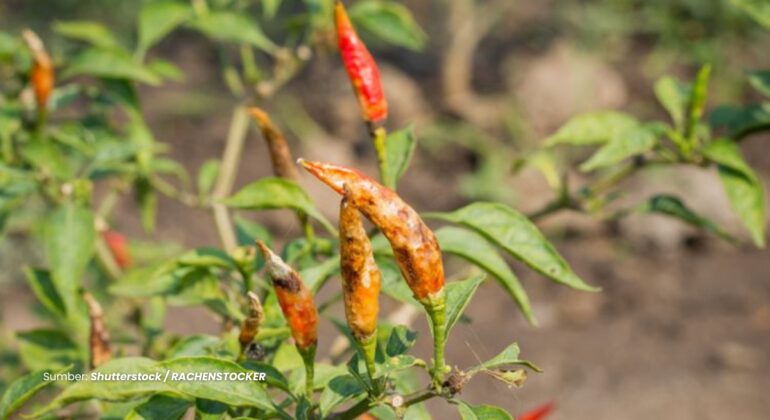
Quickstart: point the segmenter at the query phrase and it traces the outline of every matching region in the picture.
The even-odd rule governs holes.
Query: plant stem
[[[248,114],[246,108],[242,105],[238,105],[234,111],[229,129],[223,154],[221,168],[212,193],[212,207],[214,219],[222,244],[226,251],[231,251],[237,247],[237,243],[228,208],[219,202],[230,194],[235,180],[248,128]]]
[[[304,363],[306,376],[305,389],[306,395],[308,399],[312,404],[313,399],[314,383],[314,362],[316,350],[316,345],[313,345],[306,349],[298,349]]]
[[[371,336],[364,338],[359,341],[364,358],[368,375],[370,379],[375,395],[379,395],[381,391],[376,381],[375,382],[376,366],[375,361],[377,342],[377,336],[376,331]]]
[[[424,306],[429,316],[433,328],[434,348],[434,356],[433,367],[431,371],[433,385],[434,389],[440,390],[444,380],[444,375],[446,372],[446,367],[444,357],[444,350],[446,338],[446,300],[445,289],[443,289],[435,296],[429,296],[425,301],[421,302]]]
[[[394,190],[395,186],[389,171],[386,144],[387,132],[384,127],[377,127],[372,129],[371,134],[377,156],[380,179],[385,186]]]

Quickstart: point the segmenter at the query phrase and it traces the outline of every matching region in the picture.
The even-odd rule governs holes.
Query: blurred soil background
[[[643,118],[666,118],[651,92],[655,78],[667,73],[689,80],[700,62],[714,63],[710,104],[747,103],[755,99],[743,77],[746,70],[770,67],[770,36],[723,0],[522,1],[406,0],[430,39],[424,53],[374,45],[393,113],[388,125],[395,129],[413,123],[421,145],[399,191],[420,211],[452,210],[472,199],[499,200],[529,211],[553,197],[543,177],[531,169],[511,176],[514,161],[576,112],[620,108]],[[635,217],[608,226],[583,215],[566,213],[549,218],[540,224],[580,276],[604,289],[601,294],[587,294],[556,286],[526,269],[517,270],[532,299],[540,327],[528,326],[507,295],[492,280],[481,287],[467,313],[471,322],[455,329],[447,354],[449,363],[463,368],[494,355],[512,340],[519,342],[523,357],[536,363],[546,372],[530,375],[522,389],[511,389],[489,377],[476,377],[462,393],[470,402],[496,404],[516,413],[553,400],[557,408],[551,419],[767,419],[770,415],[770,263],[768,252],[726,244],[668,219],[653,216]],[[174,62],[186,72],[185,81],[141,90],[146,116],[158,139],[171,145],[170,154],[194,174],[205,160],[220,156],[234,103],[218,72],[218,53],[195,34],[181,30],[152,52]],[[290,136],[295,156],[352,164],[375,174],[376,163],[346,77],[335,52],[319,52],[301,75],[265,106]],[[4,0],[0,6],[0,25],[10,32],[29,25],[50,40],[48,26],[53,20],[94,19],[109,23],[118,34],[130,34],[136,7],[130,2],[55,0]],[[694,169],[649,170],[625,184],[627,199],[638,201],[654,192],[685,192],[688,205],[740,233],[715,174]],[[136,254],[155,238],[189,247],[219,245],[210,215],[162,198],[155,237],[142,233],[135,203],[126,198],[112,223],[136,241]],[[37,325],[29,309],[34,299],[21,278],[20,261],[43,252],[11,235],[0,244],[0,305],[4,334]],[[238,187],[271,171],[265,144],[252,126],[238,177]],[[194,310],[176,310],[170,313],[167,327],[180,333],[217,332],[218,326],[209,316]],[[753,136],[742,144],[748,160],[767,183],[770,173],[769,137]],[[292,214],[273,212],[254,216],[279,238],[300,234]],[[329,218],[336,221],[338,198],[307,176],[303,183]],[[430,357],[427,325],[418,319],[418,353]],[[456,418],[456,410],[443,402],[428,403],[435,418]],[[327,324],[319,347],[328,347],[335,335]],[[582,180],[577,172],[570,180],[576,187]]]

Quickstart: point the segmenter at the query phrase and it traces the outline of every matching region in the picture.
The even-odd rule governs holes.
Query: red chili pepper
[[[90,293],[86,292],[83,296],[87,304],[90,321],[90,364],[91,368],[95,368],[111,360],[112,355],[110,350],[109,335],[104,322],[104,316],[102,308]]]
[[[555,405],[553,402],[549,402],[532,410],[526,412],[517,417],[517,420],[540,420],[544,418],[553,411]]]
[[[121,234],[112,230],[106,230],[102,232],[102,236],[118,266],[122,269],[126,269],[132,265],[132,258],[128,246],[126,238]]]
[[[348,16],[342,1],[337,1],[335,7],[335,21],[337,33],[339,50],[345,67],[360,104],[364,119],[372,125],[380,123],[387,118],[388,106],[381,83],[379,70],[376,63],[365,45],[360,39]]]
[[[36,100],[38,107],[41,112],[46,109],[49,97],[54,87],[54,70],[52,62],[41,40],[35,33],[30,30],[23,30],[22,35],[33,55],[33,66],[30,75],[30,79],[35,92]]]
[[[317,340],[317,330],[318,316],[312,295],[296,271],[289,266],[277,255],[270,250],[261,240],[257,243],[266,261],[267,269],[272,281],[278,300],[297,346],[301,350],[316,346]]]
[[[300,159],[299,162],[311,173],[340,194],[377,226],[390,243],[403,276],[417,299],[424,300],[443,291],[444,276],[441,252],[434,234],[427,226],[416,211],[402,200],[396,193],[356,170],[345,166],[319,162],[310,162]]]

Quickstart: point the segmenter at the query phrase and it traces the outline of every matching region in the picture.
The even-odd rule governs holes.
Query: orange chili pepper
[[[86,292],[83,296],[87,304],[90,321],[90,367],[93,369],[111,360],[112,355],[110,350],[109,335],[104,322],[104,316],[103,311],[99,303],[93,297],[90,293]]]
[[[416,211],[402,200],[397,194],[366,175],[350,167],[319,162],[311,162],[300,159],[299,163],[315,176],[340,194],[344,195],[350,204],[355,207],[377,226],[390,243],[403,276],[417,299],[422,301],[441,292],[444,285],[444,276],[441,252],[434,234],[427,226]]]
[[[373,125],[380,123],[387,118],[388,106],[381,83],[379,70],[375,61],[365,45],[360,39],[347,14],[345,7],[341,1],[337,1],[335,7],[335,22],[337,33],[338,45],[342,60],[356,94],[361,107],[364,119],[369,123]]]
[[[374,384],[376,345],[377,317],[379,309],[379,296],[381,275],[374,259],[371,243],[365,230],[357,209],[350,205],[346,197],[341,201],[339,226],[340,234],[340,260],[343,294],[346,318],[352,334],[362,349],[368,372]]]
[[[249,311],[248,316],[242,321],[239,337],[239,342],[241,346],[241,351],[243,351],[256,337],[263,318],[263,310],[258,296],[254,292],[248,291],[249,305]]]
[[[250,107],[249,112],[256,121],[260,127],[264,138],[268,145],[274,172],[276,176],[293,180],[298,180],[298,174],[286,139],[281,131],[275,126],[266,112],[258,107]]]
[[[266,261],[267,269],[272,281],[282,311],[287,320],[292,335],[299,349],[305,349],[316,346],[317,341],[317,329],[318,317],[312,294],[301,279],[298,273],[288,265],[277,255],[270,250],[261,240],[257,243]]]
[[[33,66],[30,74],[30,78],[35,94],[38,109],[42,112],[46,110],[49,97],[54,87],[54,70],[52,61],[43,44],[39,37],[29,29],[22,31],[22,35],[33,55]]]
[[[125,236],[117,232],[108,229],[102,232],[102,236],[110,251],[117,265],[122,269],[126,269],[132,265],[132,259]]]

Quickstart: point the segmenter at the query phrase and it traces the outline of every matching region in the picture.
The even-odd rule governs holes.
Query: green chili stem
[[[314,362],[316,350],[316,345],[313,345],[306,349],[298,349],[299,352],[303,360],[305,366],[306,378],[305,390],[308,400],[312,403],[313,398],[314,384]]]
[[[372,384],[375,394],[379,394],[380,390],[375,380],[376,368],[375,360],[376,350],[377,336],[375,331],[371,336],[364,338],[359,341],[365,361],[367,372]]]
[[[380,179],[385,186],[394,190],[395,187],[390,176],[388,164],[386,145],[387,130],[383,127],[378,127],[373,129],[371,133],[377,157],[380,176]]]
[[[423,303],[428,314],[433,327],[434,345],[434,364],[431,373],[433,380],[433,385],[435,389],[440,390],[444,380],[444,376],[446,369],[444,354],[444,350],[446,338],[446,303],[445,292],[443,289],[435,296],[428,297]]]

